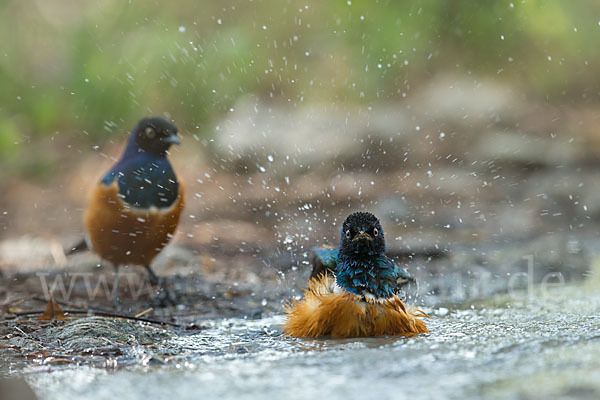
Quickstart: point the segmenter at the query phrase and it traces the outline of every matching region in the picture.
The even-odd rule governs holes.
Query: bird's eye
[[[155,137],[156,135],[156,134],[155,130],[151,127],[148,127],[145,129],[145,133],[147,137],[151,139]]]
[[[346,238],[350,238],[351,235],[350,230],[347,230],[345,234]]]
[[[373,234],[374,236],[378,236],[379,232],[380,231],[376,228],[373,229]]]

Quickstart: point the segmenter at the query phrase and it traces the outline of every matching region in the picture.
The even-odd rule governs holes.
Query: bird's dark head
[[[164,156],[171,145],[181,143],[177,135],[177,127],[171,122],[159,117],[149,117],[143,119],[138,122],[132,131],[128,147],[134,152],[144,151],[157,156]]]
[[[351,256],[364,256],[381,255],[385,253],[385,246],[384,233],[379,220],[372,214],[368,212],[354,212],[347,217],[343,224],[341,234],[340,255]]]

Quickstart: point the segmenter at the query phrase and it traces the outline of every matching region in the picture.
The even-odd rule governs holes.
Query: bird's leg
[[[154,272],[149,265],[145,265],[148,272],[148,276],[150,283],[154,286],[158,286],[158,295],[155,299],[158,305],[163,307],[172,306],[177,304],[176,297],[168,287],[167,282],[165,278],[158,277]]]
[[[115,265],[115,271],[112,290],[113,290],[113,305],[117,311],[118,310],[119,310],[121,306],[119,296],[119,279],[120,281],[119,265]]]
[[[154,272],[149,265],[144,266],[146,267],[148,273],[148,277],[150,284],[154,286],[158,284],[160,280],[159,278]]]

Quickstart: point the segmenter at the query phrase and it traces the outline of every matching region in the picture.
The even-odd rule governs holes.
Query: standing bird
[[[384,233],[379,221],[373,214],[366,212],[356,212],[349,215],[343,223],[339,250],[325,249],[317,257],[321,257],[323,264],[334,270],[334,276],[328,273],[320,274],[311,280],[302,300],[292,302],[285,308],[287,313],[284,333],[289,336],[302,337],[330,336],[339,338],[390,335],[403,335],[408,336],[428,331],[423,321],[416,317],[429,317],[418,309],[408,309],[397,295],[400,287],[410,275],[385,256],[385,246]]]
[[[155,117],[141,119],[133,129],[124,152],[119,160],[100,180],[92,189],[85,215],[86,241],[74,247],[73,252],[85,247],[89,248],[114,265],[116,269],[115,280],[113,287],[113,299],[118,305],[118,291],[119,267],[129,265],[142,265],[146,267],[150,283],[154,285],[159,284],[159,279],[150,266],[154,258],[167,244],[174,234],[184,205],[183,186],[176,176],[167,157],[167,152],[171,145],[180,143],[175,125],[164,119]]]

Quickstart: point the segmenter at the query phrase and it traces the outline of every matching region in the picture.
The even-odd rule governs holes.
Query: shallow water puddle
[[[335,340],[298,340],[280,336],[279,327],[283,319],[279,316],[257,320],[234,319],[210,322],[208,328],[197,333],[165,336],[162,341],[151,346],[138,344],[140,356],[133,363],[113,364],[116,369],[65,366],[53,368],[47,373],[36,373],[30,368],[27,380],[42,399],[105,399],[121,396],[126,387],[128,399],[215,398],[232,399],[281,398],[313,399],[317,396],[331,398],[470,398],[483,396],[487,398],[541,398],[580,395],[597,398],[600,393],[600,293],[569,286],[554,292],[552,297],[537,297],[517,303],[504,296],[495,297],[467,308],[448,312],[445,308],[425,310],[433,316],[429,324],[432,333],[413,338],[378,338]]]

